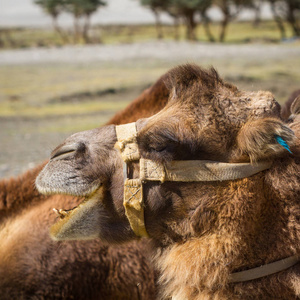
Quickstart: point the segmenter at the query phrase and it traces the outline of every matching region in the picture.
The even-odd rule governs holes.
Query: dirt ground
[[[0,178],[17,175],[26,170],[47,159],[52,149],[62,142],[64,138],[77,131],[93,128],[105,123],[116,111],[125,106],[139,94],[143,89],[154,81],[171,67],[181,63],[194,62],[206,67],[212,65],[219,71],[220,75],[240,88],[248,90],[270,90],[281,104],[292,91],[300,88],[300,43],[274,44],[270,45],[264,44],[230,45],[177,42],[162,42],[152,41],[138,44],[83,46],[43,49],[29,49],[0,52],[0,102],[3,111],[0,110]],[[72,100],[72,96],[82,92],[108,89],[117,89],[110,95],[98,93],[88,100],[90,109],[85,110],[88,106],[82,102],[83,112],[75,112],[63,114],[56,113],[47,115],[25,114],[20,109],[16,113],[6,112],[6,105],[20,107],[23,102],[33,103],[34,107],[38,107],[35,98],[41,98],[45,102],[38,104],[42,107],[63,95]],[[91,110],[91,104],[105,102],[105,108]],[[45,79],[46,83],[42,81],[41,74],[48,74],[48,69],[50,76]],[[81,98],[74,100],[70,107],[80,104]],[[107,103],[113,104],[111,109]],[[82,101],[87,101],[85,97]]]

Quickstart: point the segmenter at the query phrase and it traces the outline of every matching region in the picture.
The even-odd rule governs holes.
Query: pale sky
[[[139,0],[105,0],[108,4],[107,6],[98,10],[98,12],[93,15],[92,20],[93,24],[125,24],[148,23],[154,23],[154,17],[150,10],[139,5]],[[44,14],[40,7],[34,4],[34,0],[0,0],[0,26],[51,26],[51,18]],[[68,14],[60,16],[59,21],[61,25],[72,25],[72,19]],[[220,14],[217,9],[213,9],[210,13],[211,17],[216,20],[220,18]],[[265,18],[270,18],[271,14],[269,8],[265,6],[263,9],[263,14]],[[245,11],[242,16],[242,18],[251,18],[251,13]],[[166,14],[162,16],[162,20],[169,23],[171,20]]]

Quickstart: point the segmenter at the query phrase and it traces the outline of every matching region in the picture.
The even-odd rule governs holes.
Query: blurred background
[[[291,93],[300,88],[300,0],[270,0],[266,1],[248,0],[0,0],[0,178],[16,175],[47,159],[52,149],[72,133],[97,127],[107,122],[112,115],[126,106],[170,68],[181,63],[194,62],[205,67],[214,66],[225,79],[248,91],[269,90],[282,105]]]

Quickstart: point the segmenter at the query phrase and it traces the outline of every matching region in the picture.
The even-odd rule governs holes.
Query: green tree
[[[74,18],[74,41],[77,42],[82,38],[87,44],[90,40],[89,39],[88,33],[90,26],[90,19],[91,15],[97,11],[100,6],[105,6],[107,2],[100,0],[64,0],[64,6],[65,10],[72,14]],[[81,26],[80,21],[82,19],[84,19],[83,23]]]
[[[177,13],[176,14],[184,19],[187,29],[187,39],[192,40],[196,40],[196,33],[195,33],[197,25],[196,17],[197,13],[200,13],[201,15],[206,17],[206,12],[210,6],[211,6],[212,2],[211,0],[170,0],[169,6],[168,6],[170,10],[174,10],[172,11]],[[208,18],[206,18],[206,21],[208,21]]]
[[[51,16],[52,20],[52,23],[55,30],[63,39],[63,40],[67,40],[67,36],[63,31],[58,24],[58,16],[60,15],[64,8],[64,0],[35,0],[34,3],[40,6],[44,11],[46,13]]]
[[[281,32],[281,36],[285,38],[285,33],[283,29],[284,28],[283,21],[281,20],[285,20],[291,27],[293,31],[293,34],[298,37],[300,36],[300,0],[269,0],[272,10],[274,18]]]
[[[212,36],[209,29],[209,19],[206,13],[208,9],[212,4],[212,0],[140,0],[140,3],[145,6],[147,6],[152,10],[155,15],[156,21],[156,25],[158,34],[158,38],[162,38],[163,34],[162,33],[159,17],[160,12],[163,11],[167,12],[174,19],[175,31],[175,37],[178,38],[178,32],[179,18],[183,19],[187,29],[186,34],[187,39],[191,40],[195,40],[196,36],[195,31],[197,26],[196,15],[200,14],[206,29],[206,33],[210,36],[210,40],[214,40]]]
[[[219,37],[219,41],[222,42],[225,40],[226,32],[228,25],[233,19],[237,17],[237,16],[243,8],[248,7],[253,7],[253,0],[214,0],[214,4],[219,7],[223,15],[223,18],[221,22],[221,28]]]
[[[295,36],[300,37],[300,0],[286,0],[287,6],[286,20],[290,25],[291,26]]]
[[[281,9],[278,10],[278,5],[277,0],[269,0],[270,5],[274,20],[275,21],[280,32],[281,38],[281,39],[285,39],[286,37],[286,32],[284,24],[283,16],[280,13],[280,11]],[[282,2],[281,4],[283,4]]]
[[[204,28],[206,35],[211,42],[214,42],[215,40],[215,39],[210,30],[210,20],[207,14],[208,9],[212,6],[213,1],[211,0],[206,0],[201,2],[203,3],[199,6],[198,10],[200,14],[201,18]]]
[[[163,38],[163,34],[162,27],[160,19],[160,15],[161,11],[166,11],[168,7],[169,3],[169,0],[140,0],[140,3],[144,6],[145,6],[149,7],[154,14],[155,16],[155,21],[157,34],[157,38],[159,39]]]

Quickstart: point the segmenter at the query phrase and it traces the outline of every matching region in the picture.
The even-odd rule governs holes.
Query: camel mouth
[[[55,214],[59,217],[58,222],[66,218],[71,217],[72,213],[74,212],[85,204],[97,191],[95,191],[92,195],[86,196],[85,197],[83,201],[81,201],[81,203],[74,207],[70,209],[65,209],[59,208],[61,209],[54,208],[52,209]]]
[[[92,217],[94,213],[98,211],[99,205],[102,201],[104,197],[103,187],[99,187],[94,193],[90,195],[85,197],[83,201],[77,206],[76,206],[71,209],[61,209],[53,208],[54,213],[58,216],[58,220],[51,226],[50,231],[50,235],[53,240],[57,241],[68,240],[87,239],[96,238],[95,233],[87,232],[86,228],[86,224],[92,221]]]
[[[77,209],[78,206],[76,206],[73,208],[68,210],[60,209],[53,208],[54,213],[61,219],[63,219],[68,216],[71,212],[72,211],[76,209]]]

